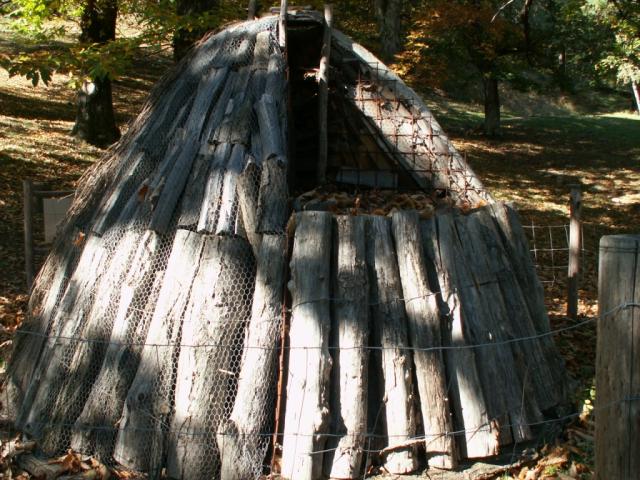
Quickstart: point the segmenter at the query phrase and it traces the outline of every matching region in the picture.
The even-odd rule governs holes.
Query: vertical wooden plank
[[[372,361],[380,361],[383,380],[381,386],[388,439],[387,452],[383,457],[385,468],[392,474],[406,474],[415,471],[419,465],[415,446],[410,444],[410,439],[416,435],[416,415],[414,399],[415,395],[413,383],[413,362],[409,347],[405,306],[402,300],[402,289],[389,218],[371,215],[368,219],[367,240],[367,260],[369,275],[373,335],[376,341],[372,344],[381,346],[380,354],[372,354]]]
[[[331,366],[328,343],[331,322],[329,297],[330,291],[331,215],[326,212],[304,212],[295,216],[296,227],[291,264],[291,280],[288,286],[292,297],[291,318],[289,336],[289,358],[282,461],[282,477],[287,479],[308,480],[319,478],[322,472],[323,456],[321,452],[324,448],[326,437],[322,435],[328,427],[329,415],[329,377]]]
[[[332,326],[334,343],[333,361],[331,397],[332,433],[345,436],[330,438],[327,446],[329,450],[336,449],[325,454],[325,472],[330,478],[347,479],[361,478],[361,473],[367,428],[367,385],[369,328],[368,327],[369,296],[365,254],[365,218],[356,216],[337,216],[335,223],[334,237],[335,241],[333,287],[332,296],[336,299],[333,304],[333,321]]]
[[[596,480],[640,478],[640,457],[637,452],[640,441],[640,354],[640,325],[638,321],[640,310],[637,306],[640,301],[640,235],[614,235],[601,237],[599,252],[599,308],[596,371],[596,409],[597,413],[596,432]],[[618,308],[627,303],[637,304],[626,308]]]
[[[34,263],[33,254],[34,250],[33,239],[33,210],[32,187],[32,182],[29,180],[23,180],[23,208],[24,240],[25,268],[27,290],[30,291],[32,287],[34,278]]]
[[[333,17],[332,4],[325,4],[324,9],[324,16],[325,20],[322,51],[319,68],[319,75],[318,79],[319,87],[318,97],[319,139],[317,174],[318,183],[322,184],[326,182],[326,174],[328,150],[328,137],[327,122],[328,100],[329,71],[331,47],[331,33]]]
[[[450,469],[456,467],[457,462],[449,403],[442,352],[437,348],[441,346],[441,324],[440,315],[434,291],[428,284],[425,257],[423,250],[418,213],[414,211],[398,211],[391,218],[398,257],[398,262],[404,300],[408,317],[411,346],[415,348],[414,357],[422,417],[425,432],[425,446],[430,467]]]
[[[278,20],[278,37],[279,45],[281,49],[285,49],[286,45],[286,25],[287,21],[286,19],[288,7],[288,0],[281,0],[280,12]]]
[[[581,220],[582,198],[581,190],[579,185],[572,185],[570,196],[570,223],[569,246],[568,279],[567,306],[567,316],[576,320],[578,312],[578,282],[580,261],[581,245]]]

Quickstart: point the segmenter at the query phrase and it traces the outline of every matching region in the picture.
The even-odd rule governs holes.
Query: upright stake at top
[[[324,10],[325,24],[321,57],[318,76],[319,88],[318,98],[319,128],[318,160],[317,171],[318,183],[323,184],[326,180],[326,175],[328,151],[328,132],[327,121],[328,99],[329,67],[330,61],[332,29],[332,4],[325,4]]]
[[[581,218],[582,197],[580,185],[571,185],[570,208],[570,221],[568,279],[567,316],[574,319],[577,318],[578,310],[578,281],[580,261],[581,245]]]
[[[281,0],[280,13],[279,17],[278,30],[278,34],[279,44],[282,49],[284,49],[286,44],[286,20],[288,5],[288,0]]]

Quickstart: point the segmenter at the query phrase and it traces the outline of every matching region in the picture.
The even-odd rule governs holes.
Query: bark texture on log
[[[325,212],[306,212],[295,215],[296,228],[291,263],[291,280],[288,287],[292,297],[292,310],[289,337],[289,355],[282,463],[282,477],[287,479],[310,480],[318,478],[322,471],[323,455],[315,452],[323,450],[326,438],[320,434],[326,432],[329,425],[329,378],[331,363],[328,347],[330,325],[330,263],[332,220],[331,215]]]
[[[433,264],[437,274],[443,306],[442,311],[451,321],[447,332],[445,345],[462,348],[447,349],[445,353],[452,391],[451,399],[455,414],[454,418],[456,431],[465,431],[464,435],[456,438],[462,456],[469,458],[480,458],[495,455],[499,452],[499,434],[490,418],[488,409],[477,368],[476,356],[474,350],[465,348],[468,344],[465,338],[464,327],[467,321],[463,314],[459,291],[459,281],[455,267],[454,256],[459,253],[452,247],[455,243],[453,225],[450,215],[437,215],[434,221],[421,222],[422,231],[426,254]]]
[[[71,446],[76,452],[93,453],[102,461],[108,461],[112,454],[117,428],[104,428],[104,426],[115,426],[122,412],[126,395],[136,373],[142,348],[139,344],[145,340],[150,322],[164,276],[164,270],[155,272],[154,268],[157,257],[168,241],[160,238],[155,232],[147,231],[134,252],[129,269],[120,287],[119,301],[109,341],[102,366],[81,413],[75,423],[72,431]],[[146,304],[143,312],[136,311],[135,306],[141,302]]]
[[[398,255],[398,262],[404,300],[408,318],[409,329],[412,341],[412,347],[419,349],[437,348],[441,346],[441,321],[435,294],[428,284],[425,258],[422,247],[418,213],[401,211],[393,214],[393,229]],[[440,468],[451,469],[456,467],[457,462],[449,404],[444,365],[441,350],[414,350],[414,357],[422,417],[425,433],[425,443],[429,466]]]
[[[343,479],[360,478],[362,469],[367,427],[367,382],[369,333],[368,322],[369,298],[365,251],[365,218],[354,216],[338,216],[335,221],[333,262],[335,266],[333,281],[332,297],[336,299],[333,304],[332,333],[333,362],[330,407],[332,418],[331,432],[344,437],[331,437],[327,443],[327,448],[336,450],[325,455],[325,472],[330,478]]]
[[[167,472],[170,477],[181,479],[209,479],[215,476],[219,463],[219,446],[216,442],[216,432],[225,412],[225,406],[234,389],[237,359],[240,350],[234,341],[241,333],[248,318],[249,310],[243,297],[253,290],[253,270],[252,259],[248,244],[241,239],[227,236],[205,237],[203,249],[184,314],[177,367],[173,417],[170,423],[167,454]]]
[[[36,438],[40,438],[47,424],[49,408],[60,388],[65,375],[66,360],[75,350],[83,323],[93,304],[92,294],[99,279],[95,272],[101,272],[106,259],[103,243],[99,237],[91,235],[87,240],[73,275],[54,317],[49,334],[25,397],[20,415],[17,420],[17,426]]]
[[[164,434],[165,424],[171,412],[169,396],[172,386],[172,371],[178,349],[177,341],[180,337],[182,316],[187,303],[204,245],[204,237],[195,233],[179,229],[175,236],[162,287],[141,355],[139,366],[126,398],[115,446],[114,459],[128,468],[142,471],[159,469],[164,452]]]
[[[260,181],[260,185],[258,201],[258,233],[278,233],[283,232],[289,213],[288,190],[286,161],[282,157],[271,156],[263,162]]]
[[[285,237],[281,235],[263,235],[257,260],[256,282],[250,321],[238,379],[238,390],[230,417],[219,425],[219,435],[217,440],[221,457],[221,478],[228,480],[242,480],[253,477],[260,471],[270,439],[268,435],[273,422],[272,413],[275,401],[275,386],[277,361],[279,353],[286,260]]]
[[[412,356],[407,347],[409,347],[405,306],[402,300],[402,289],[389,218],[377,216],[367,218],[367,260],[369,276],[372,322],[374,340],[373,345],[382,347],[380,355],[383,379],[381,387],[385,404],[384,409],[388,439],[388,453],[383,457],[385,467],[391,474],[406,474],[415,471],[419,465],[415,446],[410,445],[399,447],[415,436],[416,430]]]

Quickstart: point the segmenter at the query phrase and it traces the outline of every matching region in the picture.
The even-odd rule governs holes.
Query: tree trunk
[[[112,101],[111,81],[108,75],[94,77],[84,83],[77,93],[77,110],[75,123],[70,135],[84,140],[91,144],[104,147],[112,143],[120,137],[120,132],[116,125]],[[82,31],[80,37],[81,42],[104,44],[115,39],[115,32],[117,13],[117,0],[88,0],[82,13],[81,24]]]
[[[176,62],[183,58],[196,41],[206,33],[208,29],[207,27],[196,27],[192,28],[177,28],[174,34],[173,41],[173,47],[174,59]],[[177,0],[176,13],[180,16],[193,16],[217,9],[219,5],[219,0]]]
[[[403,4],[403,0],[375,0],[375,6],[379,29],[379,35],[381,46],[381,55],[383,60],[388,61],[392,60],[394,55],[401,49],[401,37],[400,33],[401,23],[401,16]]]
[[[367,348],[369,338],[368,317],[369,311],[367,270],[365,256],[365,218],[361,216],[338,216],[335,223],[334,244],[337,248],[333,256],[333,264],[336,266],[332,296],[338,299],[333,304],[333,321],[332,325],[333,337],[333,361],[331,399],[332,433],[343,436],[331,437],[328,442],[328,450],[334,450],[325,454],[325,472],[330,478],[345,479],[360,478],[364,454],[367,426],[367,377],[369,352]]]
[[[495,136],[499,133],[500,125],[500,105],[498,85],[498,80],[492,74],[483,77],[484,97],[484,111],[485,115],[484,124],[484,133],[488,136]]]
[[[636,82],[632,82],[632,90],[634,95],[636,107],[639,115],[640,113],[640,87]]]
[[[328,346],[330,326],[330,261],[332,216],[326,212],[306,212],[295,215],[296,228],[291,263],[291,279],[289,285],[292,301],[289,340],[289,354],[281,478],[300,480],[311,480],[321,477],[324,447],[326,438],[324,434],[329,426],[329,378],[331,363]]]

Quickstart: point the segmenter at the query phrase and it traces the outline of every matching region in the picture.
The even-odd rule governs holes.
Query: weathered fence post
[[[640,440],[640,357],[640,322],[636,321],[640,311],[637,306],[640,301],[640,235],[614,235],[601,237],[599,256],[599,309],[596,370],[596,480],[640,478],[640,456],[637,451]]]
[[[34,278],[34,263],[33,254],[34,250],[33,237],[33,215],[32,182],[29,180],[23,180],[23,205],[24,227],[25,268],[27,288],[30,292]]]
[[[580,258],[582,238],[581,237],[581,219],[582,197],[580,185],[572,185],[570,196],[570,221],[569,244],[568,277],[567,310],[567,316],[574,319],[578,316],[578,279],[580,267]]]

